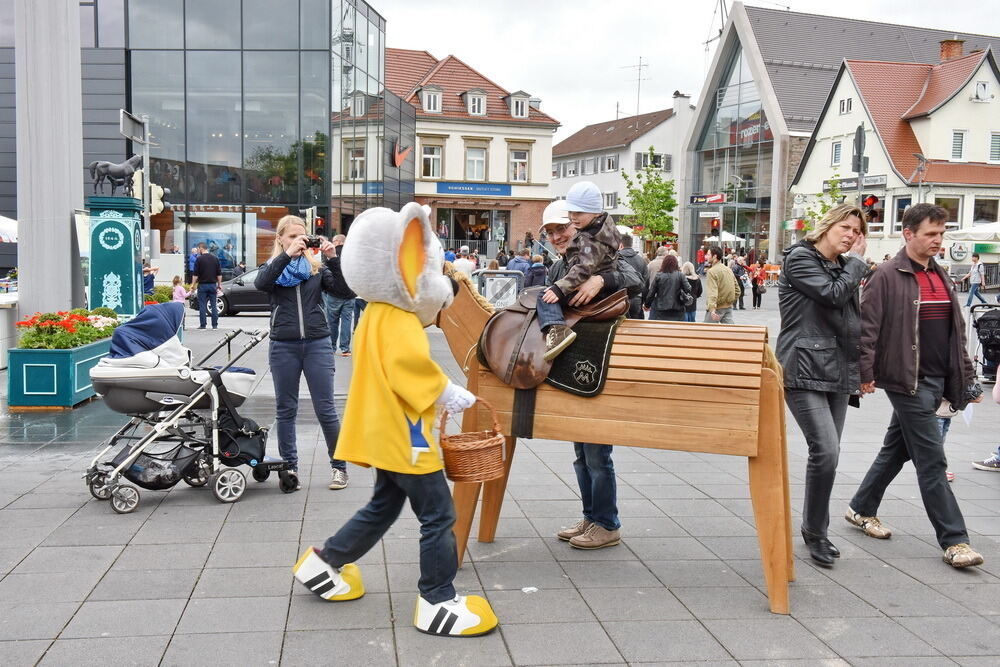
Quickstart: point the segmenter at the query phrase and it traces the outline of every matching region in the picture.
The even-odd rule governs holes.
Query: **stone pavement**
[[[996,665],[1000,657],[1000,475],[973,470],[968,462],[995,449],[1000,429],[1000,406],[978,405],[971,427],[956,418],[947,442],[957,493],[976,547],[986,555],[986,566],[958,572],[942,563],[909,466],[890,488],[880,514],[895,532],[888,542],[867,538],[839,517],[879,446],[890,413],[881,391],[849,414],[832,511],[831,536],[844,555],[831,571],[814,567],[795,538],[797,581],[791,585],[791,616],[768,613],[742,458],[620,447],[615,450],[624,538],[620,546],[593,552],[573,550],[552,534],[580,516],[570,443],[539,440],[520,441],[495,543],[470,543],[470,554],[456,581],[460,591],[486,594],[501,620],[500,631],[481,639],[451,640],[420,635],[411,625],[416,589],[419,526],[408,508],[379,546],[360,561],[368,593],[355,603],[325,603],[293,585],[290,569],[300,551],[323,540],[367,500],[372,473],[352,466],[350,487],[329,492],[326,454],[307,400],[300,413],[303,490],[285,496],[273,481],[252,485],[235,505],[219,504],[208,489],[179,485],[168,492],[144,492],[136,513],[121,516],[89,495],[80,477],[100,443],[125,420],[96,401],[69,413],[0,415],[0,665],[177,664],[247,665],[325,663],[352,665],[512,665],[601,664]],[[273,392],[266,370],[266,343],[245,363],[262,373],[261,384],[243,412],[265,424],[274,418]],[[789,454],[795,530],[802,498],[805,449],[800,432],[789,419]],[[766,324],[777,331],[776,295],[771,291],[764,310],[737,312],[737,322]],[[439,331],[430,330],[433,352],[454,379],[461,377]],[[243,315],[223,320],[223,328],[266,326],[266,318]],[[203,350],[218,333],[188,331],[188,345]],[[337,392],[346,392],[351,363],[338,357]]]

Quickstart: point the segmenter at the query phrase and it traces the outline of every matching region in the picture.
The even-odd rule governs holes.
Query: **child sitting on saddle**
[[[585,181],[574,184],[570,189],[565,200],[570,222],[579,231],[568,246],[564,258],[568,270],[565,276],[539,294],[536,310],[539,325],[545,338],[546,348],[544,359],[549,362],[571,345],[577,335],[566,325],[563,310],[571,301],[575,292],[591,277],[612,270],[620,244],[620,236],[612,219],[604,210],[603,197],[598,187],[592,182]],[[612,291],[605,285],[598,294],[597,298],[608,296]]]

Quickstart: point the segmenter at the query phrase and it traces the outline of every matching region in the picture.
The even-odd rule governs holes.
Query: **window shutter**
[[[1000,162],[1000,133],[992,133],[990,139],[989,160],[992,162]]]
[[[960,132],[953,132],[952,149],[952,159],[962,159],[964,152],[964,133]]]
[[[672,172],[672,155],[664,154],[662,158],[663,166],[663,171],[668,172]]]
[[[635,152],[635,170],[638,171],[642,169],[642,165],[643,153],[639,152]]]

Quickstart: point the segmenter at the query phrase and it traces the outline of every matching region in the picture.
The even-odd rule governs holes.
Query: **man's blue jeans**
[[[420,522],[420,575],[418,586],[421,597],[431,604],[437,604],[455,598],[453,582],[458,566],[455,536],[452,529],[455,521],[455,511],[451,496],[443,471],[420,475],[399,473],[376,468],[376,479],[372,497],[368,504],[360,510],[333,536],[327,539],[319,557],[336,568],[355,561],[376,545],[398,517],[405,501],[408,497],[412,510]]]
[[[343,299],[324,293],[323,297],[325,305],[327,320],[331,335],[332,344],[336,346],[339,338],[339,350],[346,353],[350,351],[351,336],[353,331],[352,324],[354,314],[355,298]]]
[[[320,338],[288,341],[270,340],[269,362],[276,398],[276,417],[279,453],[289,464],[292,469],[298,470],[296,430],[295,423],[298,409],[300,378],[305,375],[314,410],[326,443],[332,469],[346,470],[346,462],[333,458],[340,430],[340,424],[334,402],[334,366],[332,345],[329,336]]]
[[[218,323],[218,305],[217,301],[218,287],[216,283],[210,284],[199,284],[197,293],[199,305],[199,325],[202,329],[206,327],[207,313],[207,307],[210,306],[211,312],[212,327],[217,329]]]
[[[576,457],[574,465],[582,500],[584,518],[600,525],[607,530],[612,531],[621,528],[618,516],[616,479],[612,457],[612,446],[598,444],[574,442]]]
[[[968,297],[966,307],[970,307],[974,298],[978,298],[982,303],[988,303],[986,299],[982,295],[980,292],[981,284],[979,283],[970,284],[970,288]]]

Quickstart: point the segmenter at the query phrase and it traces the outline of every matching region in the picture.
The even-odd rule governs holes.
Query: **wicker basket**
[[[453,482],[485,482],[502,477],[505,469],[505,458],[504,437],[501,432],[496,413],[492,405],[483,399],[477,397],[477,401],[487,407],[491,412],[493,423],[492,430],[458,434],[450,436],[444,434],[449,414],[447,410],[442,411],[440,426],[440,445],[443,453],[446,475]]]

